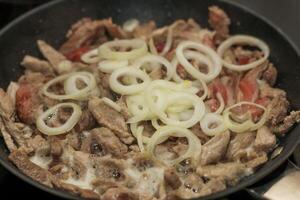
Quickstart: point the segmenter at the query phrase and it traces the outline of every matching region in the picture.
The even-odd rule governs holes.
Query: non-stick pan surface
[[[207,26],[208,5],[217,5],[224,9],[229,15],[232,21],[231,30],[231,34],[246,34],[253,35],[264,40],[269,46],[271,50],[271,60],[275,65],[279,72],[278,87],[287,91],[289,99],[294,109],[300,109],[300,93],[298,88],[300,85],[300,62],[299,51],[281,31],[269,22],[248,9],[222,1],[212,0],[153,0],[149,1],[133,0],[89,0],[85,1],[81,0],[57,0],[37,8],[15,20],[0,32],[0,87],[6,87],[11,80],[15,80],[21,75],[22,70],[19,64],[22,58],[26,54],[30,54],[36,56],[40,56],[36,46],[36,40],[42,39],[57,47],[63,42],[64,36],[71,24],[83,17],[102,18],[112,17],[115,22],[120,24],[130,18],[137,18],[141,21],[155,20],[159,26],[170,23],[177,19],[195,18],[202,26]],[[255,183],[270,173],[287,159],[299,141],[300,135],[300,126],[297,126],[286,136],[280,140],[280,145],[284,146],[283,152],[276,158],[267,163],[254,174],[244,179],[237,185],[229,188],[223,191],[200,199],[213,199],[228,195],[251,185]],[[14,174],[29,183],[41,189],[56,195],[67,198],[77,198],[63,192],[46,187],[36,182],[24,175],[14,166],[8,160],[8,152],[2,139],[0,142],[0,163]]]

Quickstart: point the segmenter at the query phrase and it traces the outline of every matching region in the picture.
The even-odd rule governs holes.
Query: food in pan
[[[230,35],[229,30],[230,20],[225,12],[213,5],[209,10],[209,23],[212,29],[202,28],[194,19],[178,20],[167,26],[158,29],[153,21],[143,24],[135,19],[126,21],[122,27],[114,24],[111,19],[95,20],[85,18],[74,24],[66,35],[67,39],[58,50],[41,40],[36,42],[44,59],[26,55],[21,63],[25,70],[24,74],[15,82],[11,82],[6,91],[0,89],[0,127],[3,138],[10,152],[9,159],[24,173],[42,184],[72,193],[88,199],[118,200],[123,199],[137,200],[172,199],[187,199],[216,193],[236,184],[243,178],[252,174],[262,165],[268,161],[272,152],[278,145],[278,138],[284,136],[300,118],[300,111],[290,111],[285,91],[274,87],[277,76],[277,69],[268,59],[271,51],[266,43],[258,38],[247,35]]]

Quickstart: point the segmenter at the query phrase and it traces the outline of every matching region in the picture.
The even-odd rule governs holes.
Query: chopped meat
[[[96,123],[94,118],[93,117],[92,113],[88,110],[83,110],[82,114],[78,122],[75,127],[74,126],[76,132],[81,132],[85,130],[90,130]]]
[[[274,148],[276,144],[276,137],[271,131],[268,127],[264,126],[257,130],[256,138],[254,144],[255,149],[259,150],[259,151],[263,150],[262,151],[268,152]]]
[[[214,179],[210,179],[203,187],[199,194],[201,195],[199,196],[204,196],[218,192],[226,189],[226,185],[222,179],[216,178],[212,178]]]
[[[19,88],[16,93],[16,108],[19,119],[23,122],[27,124],[31,124],[35,123],[37,116],[37,115],[41,110],[41,100],[38,94],[39,92],[39,88],[37,85],[33,84],[21,84]]]
[[[250,160],[249,161],[245,163],[246,167],[251,169],[255,169],[259,167],[263,164],[268,161],[268,157],[266,152],[259,152],[259,153],[255,155],[255,157]]]
[[[50,144],[50,153],[54,159],[59,159],[63,152],[63,147],[59,138],[55,136],[53,136],[49,138]]]
[[[116,188],[111,188],[106,191],[103,195],[101,199],[104,200],[137,200],[139,199],[137,195],[130,191],[130,190],[123,187],[120,187]]]
[[[55,179],[52,182],[54,188],[55,188],[72,193],[72,194],[77,195],[85,199],[92,199],[94,200],[99,199],[99,195],[91,190],[87,189],[83,189],[79,187],[72,184],[62,182],[62,181]]]
[[[107,190],[111,188],[115,188],[120,186],[120,184],[118,184],[118,183],[102,177],[100,177],[96,178],[96,179],[92,181],[92,184],[96,191],[101,195],[107,191]]]
[[[121,108],[121,113],[124,117],[127,121],[130,117],[131,116],[125,101],[125,96],[121,96],[116,102]]]
[[[193,173],[189,174],[185,179],[184,177],[184,187],[186,187],[186,188],[191,190],[193,192],[199,192],[203,186],[204,184],[203,180],[202,179],[199,175],[195,173]]]
[[[216,32],[215,38],[214,39],[217,44],[219,44],[225,39],[229,36],[229,30],[230,20],[228,16],[223,10],[216,6],[212,6],[210,7],[209,8],[209,19],[208,21],[210,25]]]
[[[71,64],[70,62],[70,67],[66,68],[65,67],[63,68],[61,67],[61,63],[66,61],[67,59],[65,56],[56,50],[51,46],[44,41],[40,40],[38,40],[38,46],[40,50],[44,57],[48,60],[55,71],[60,74],[65,72],[69,72],[71,69]]]
[[[17,148],[16,144],[15,144],[13,139],[9,132],[7,130],[4,123],[3,122],[1,117],[0,119],[0,126],[1,136],[2,136],[7,147],[10,152],[15,151],[13,150],[17,150]]]
[[[180,187],[182,183],[181,182],[175,170],[170,168],[171,169],[166,169],[164,172],[164,179],[167,184],[173,189],[176,189]]]
[[[267,120],[271,125],[275,126],[284,120],[287,115],[288,110],[289,106],[289,102],[287,100],[285,96],[283,96],[279,95],[281,96],[276,96],[269,104],[267,107],[268,113]]]
[[[71,29],[67,35],[68,40],[60,47],[60,52],[66,55],[71,52],[82,47],[87,47],[101,44],[107,41],[112,38],[117,38],[121,39],[127,37],[125,32],[118,26],[113,23],[111,18],[107,19],[99,20],[93,20],[86,18],[80,21],[73,25]]]
[[[13,104],[13,106],[15,110],[16,100],[16,93],[19,88],[19,84],[15,82],[10,82],[9,86],[7,88],[7,92],[6,92],[10,99],[12,106]]]
[[[278,96],[286,97],[284,96],[286,96],[286,92],[278,88],[273,88],[268,85],[269,84],[263,83],[261,84],[260,85],[260,97],[263,98],[270,98],[272,99]]]
[[[76,131],[71,131],[68,135],[67,133],[66,140],[67,138],[67,143],[73,148],[76,150],[80,150],[82,142],[83,139],[85,138],[83,134],[82,133],[74,132]]]
[[[133,166],[135,166],[138,170],[142,172],[148,169],[149,168],[153,167],[155,164],[155,162],[151,159],[143,154],[136,154],[133,158]]]
[[[274,86],[274,85],[277,79],[277,74],[278,74],[277,70],[272,63],[269,63],[268,67],[267,68],[263,73],[262,76],[262,80],[266,81],[266,84],[267,82],[270,86]]]
[[[50,146],[49,141],[48,141],[45,139],[40,135],[37,135],[27,140],[28,144],[33,150],[35,152],[43,151],[46,154],[50,152]]]
[[[200,139],[201,143],[202,144],[206,143],[209,139],[209,137],[202,131],[199,123],[195,124],[195,125],[191,127],[191,131]]]
[[[128,150],[127,146],[120,141],[118,137],[117,138],[113,132],[106,128],[102,127],[103,128],[97,128],[92,130],[90,136],[84,140],[83,141],[82,148],[81,150],[85,152],[92,153],[100,154],[104,154],[108,153],[114,155],[112,156],[121,157],[125,155],[123,154],[126,154]],[[96,150],[96,145],[98,150],[97,152]]]
[[[53,73],[53,69],[50,64],[49,62],[42,60],[39,59],[29,55],[26,55],[21,63],[22,66],[26,68],[25,69],[35,72],[48,73]]]
[[[216,163],[220,161],[226,152],[230,139],[230,133],[231,132],[227,131],[223,133],[221,133],[215,136],[202,146],[200,161],[201,165],[204,165]]]
[[[255,140],[256,134],[253,132],[245,132],[247,133],[237,134],[235,136],[230,142],[227,149],[226,158],[229,160],[239,160],[241,156],[247,155],[249,149],[253,144]]]
[[[33,163],[29,160],[29,158],[26,153],[22,150],[17,150],[10,153],[9,158],[22,172],[36,181],[40,183],[51,187],[52,186],[51,181],[51,175],[48,171]]]
[[[277,134],[282,135],[283,135],[290,130],[295,123],[299,123],[300,121],[300,111],[293,111],[289,114],[291,115],[286,116],[283,121],[279,124],[275,126],[272,127],[272,131]]]
[[[148,23],[142,24],[136,27],[133,32],[133,36],[136,38],[140,38],[147,39],[152,35],[152,32],[156,29],[156,25],[154,21],[149,21]]]
[[[127,144],[131,144],[134,140],[130,133],[128,132],[128,128],[125,121],[124,117],[118,112],[106,104],[101,100],[99,98],[93,97],[93,98],[89,100],[88,106],[90,111],[93,115],[99,124],[105,126],[113,131],[119,137],[121,141]]]
[[[197,173],[200,175],[210,179],[213,178],[221,178],[226,181],[226,183],[230,185],[234,185],[242,178],[250,173],[249,171],[244,164],[239,163],[235,162],[230,162],[226,163],[221,163],[214,165],[201,166],[197,168]]]
[[[2,89],[0,87],[0,105],[1,109],[7,118],[11,118],[14,112],[15,108],[15,106],[11,100],[10,96]]]
[[[73,155],[73,158],[72,169],[74,173],[73,172],[73,177],[76,179],[84,179],[86,176],[88,169],[88,168],[90,165],[90,163],[89,154],[79,151],[75,151]]]

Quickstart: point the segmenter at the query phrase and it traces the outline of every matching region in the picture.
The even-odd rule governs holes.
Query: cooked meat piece
[[[116,182],[112,181],[111,180],[100,177],[99,177],[97,178],[96,179],[92,181],[92,184],[96,191],[101,195],[107,191],[108,189],[112,188],[116,188],[122,186]]]
[[[32,148],[34,152],[42,151],[46,154],[50,152],[50,145],[49,141],[45,139],[40,135],[37,135],[27,140],[28,145]]]
[[[133,32],[133,36],[136,38],[140,38],[147,39],[152,35],[152,32],[156,29],[156,25],[154,21],[149,21],[148,23],[142,24],[136,27]]]
[[[90,161],[89,154],[79,151],[75,151],[73,155],[73,160],[72,167],[71,167],[74,173],[72,174],[73,178],[78,179],[84,179],[86,176],[88,169],[88,168],[90,165]]]
[[[127,146],[120,141],[118,137],[116,137],[114,133],[108,129],[103,127],[101,128],[96,128],[90,131],[91,133],[83,142],[81,150],[85,152],[92,153],[100,154],[104,154],[108,153],[120,158],[121,157],[122,157],[126,154],[128,150]],[[98,151],[95,150],[97,149]]]
[[[175,152],[174,151],[173,149],[172,152],[168,146],[164,144],[159,144],[161,145],[157,145],[154,151],[155,155],[161,159],[162,160],[171,160],[176,158],[177,156]]]
[[[289,106],[289,102],[287,100],[285,96],[280,96],[282,95],[274,97],[274,98],[269,104],[267,107],[268,113],[267,120],[271,125],[275,126],[277,125],[284,120],[287,115],[288,110]]]
[[[208,21],[210,25],[216,32],[215,38],[214,39],[217,44],[219,44],[225,39],[229,36],[229,30],[230,20],[228,16],[223,10],[216,6],[212,6],[210,7],[209,8],[209,19]]]
[[[121,108],[121,113],[124,117],[126,121],[127,120],[130,118],[130,114],[127,106],[125,101],[125,97],[123,96],[121,96],[116,102]]]
[[[46,82],[53,78],[53,76],[49,76],[39,72],[35,72],[25,71],[25,74],[20,77],[18,81],[19,84],[22,85],[26,85],[31,84],[36,86],[34,87],[40,87]]]
[[[17,150],[10,153],[9,158],[22,172],[36,181],[42,184],[46,185],[50,187],[52,186],[51,181],[51,174],[46,170],[35,164],[30,161],[25,151],[21,150]]]
[[[236,134],[234,138],[232,139],[231,140],[228,146],[226,154],[226,158],[229,160],[239,160],[241,156],[245,155],[245,154],[247,155],[249,149],[253,144],[255,140],[256,134],[255,132],[245,132],[247,133]]]
[[[6,92],[9,97],[11,102],[12,102],[12,104],[14,107],[15,110],[16,100],[16,93],[19,88],[19,84],[15,82],[12,81],[7,88],[7,92]]]
[[[75,195],[77,195],[85,199],[91,199],[95,200],[100,198],[99,195],[91,190],[87,189],[83,189],[79,187],[72,184],[66,183],[63,182],[57,179],[54,179],[52,182],[54,188],[65,191],[69,192]]]
[[[154,167],[155,163],[153,160],[144,154],[135,154],[137,155],[133,156],[133,166],[134,166],[141,172],[142,172],[152,167]]]
[[[16,144],[15,144],[13,139],[9,132],[7,130],[4,123],[3,122],[1,117],[0,120],[0,127],[1,135],[3,138],[6,145],[6,146],[10,152],[15,151],[13,150],[17,150],[17,148]]]
[[[282,135],[288,132],[292,127],[295,123],[299,123],[300,121],[300,111],[292,111],[289,115],[284,118],[283,122],[277,125],[272,127],[272,131],[277,134]]]
[[[286,97],[284,96],[286,96],[286,92],[278,88],[273,88],[268,85],[269,84],[263,83],[261,84],[260,85],[260,97],[263,98],[267,98],[265,97],[272,99],[278,96]]]
[[[263,126],[257,130],[256,138],[254,144],[254,148],[258,150],[259,151],[263,151],[268,152],[272,150],[275,147],[276,143],[276,137],[267,126]]]
[[[225,132],[219,134],[215,136],[202,146],[200,161],[201,165],[204,165],[211,164],[219,162],[226,153],[227,147],[229,143],[230,139],[230,133],[229,131],[225,131]]]
[[[69,67],[61,67],[62,63],[67,61],[67,58],[62,54],[56,50],[51,46],[44,41],[40,40],[38,40],[38,46],[40,50],[44,57],[48,60],[55,71],[56,72],[59,74],[67,72],[70,72],[72,68],[72,63],[68,63]]]
[[[124,170],[125,164],[123,160],[110,158],[111,157],[105,156],[107,157],[97,157],[93,158],[92,162],[95,169],[95,173],[96,177],[100,177],[105,178],[109,180],[119,182],[126,181],[126,175],[124,174]]]
[[[63,152],[63,147],[61,142],[59,138],[55,136],[50,136],[48,139],[50,143],[50,153],[54,159],[59,159]]]
[[[92,113],[88,110],[83,110],[82,114],[79,120],[74,128],[75,128],[75,131],[79,133],[85,130],[89,130],[94,127],[94,126],[96,123],[95,119],[93,117]]]
[[[34,124],[36,121],[37,115],[42,111],[41,102],[42,104],[41,99],[39,96],[39,91],[40,87],[35,84],[21,84],[19,88],[16,93],[16,108],[18,116],[20,120],[21,121],[27,124]]]
[[[262,80],[266,81],[266,84],[267,82],[270,86],[274,86],[274,85],[277,79],[277,74],[278,74],[277,70],[272,63],[269,63],[268,67],[267,68],[263,73],[262,76]]]
[[[202,179],[199,175],[195,173],[193,173],[189,174],[185,179],[184,177],[184,187],[186,187],[186,188],[191,190],[191,191],[196,193],[200,191],[204,184],[204,183]]]
[[[26,55],[21,63],[22,66],[26,68],[25,69],[35,72],[48,73],[53,73],[53,69],[50,64],[49,62],[42,60],[39,59],[29,55]]]
[[[89,100],[88,107],[90,111],[93,115],[99,124],[105,126],[113,131],[119,137],[121,141],[127,144],[131,144],[132,143],[134,139],[128,131],[128,128],[125,121],[124,117],[118,112],[106,104],[101,100],[98,98],[94,97]]]
[[[76,150],[80,150],[82,142],[82,141],[85,137],[83,133],[79,133],[74,131],[71,131],[71,132],[67,134],[66,139],[67,139],[67,143],[73,148]]]
[[[214,178],[212,179],[211,179],[205,184],[200,192],[199,191],[200,196],[204,196],[218,192],[226,189],[226,185],[222,179]]]
[[[107,19],[99,20],[92,20],[88,18],[83,19],[85,20],[81,20],[72,26],[71,30],[68,32],[67,36],[68,40],[60,47],[60,52],[66,55],[82,47],[87,47],[104,43],[112,38],[117,38],[121,39],[127,37],[125,32],[118,26],[113,23],[111,18]]]
[[[164,171],[164,179],[168,186],[169,185],[172,189],[176,189],[180,187],[182,183],[181,182],[177,174],[176,173],[175,169],[169,168]]]
[[[4,90],[0,88],[0,105],[1,109],[7,118],[11,118],[14,113],[15,108],[15,104],[14,106],[13,102],[10,97]]]
[[[200,139],[201,143],[201,144],[205,144],[209,139],[209,137],[202,131],[199,123],[195,124],[195,125],[191,127],[191,131]]]
[[[196,171],[200,175],[210,179],[215,178],[221,178],[226,181],[227,184],[231,185],[235,185],[239,180],[245,176],[250,174],[252,172],[247,169],[245,165],[237,162],[230,162],[226,163],[220,163],[215,165],[199,166]]]
[[[255,169],[259,167],[263,164],[268,161],[268,157],[266,152],[260,152],[256,154],[256,156],[247,162],[245,163],[246,167],[251,169]]]
[[[120,187],[116,188],[111,188],[106,191],[103,195],[101,199],[104,200],[137,200],[139,199],[137,195],[132,192],[128,189],[123,187]]]

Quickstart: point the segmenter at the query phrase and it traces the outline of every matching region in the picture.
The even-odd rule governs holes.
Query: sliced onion
[[[135,28],[139,25],[139,21],[136,19],[130,19],[126,21],[125,21],[123,25],[123,29],[128,32],[133,32]]]
[[[171,47],[172,47],[173,31],[172,27],[169,27],[167,33],[167,37],[166,42],[162,51],[159,55],[163,56],[170,51]]]
[[[73,72],[73,73],[62,75],[55,78],[51,80],[44,85],[42,89],[43,94],[48,97],[54,99],[61,100],[72,99],[77,100],[81,100],[89,96],[92,91],[96,88],[96,81],[94,75],[88,72]],[[49,87],[65,80],[64,87],[66,94],[55,94],[48,91]],[[78,89],[76,86],[76,81],[78,78],[85,82],[87,86],[82,89]]]
[[[130,129],[132,133],[135,138],[138,138],[138,131],[139,127],[143,127],[144,126],[139,125],[141,126],[138,126],[138,123],[134,123],[130,124]],[[145,145],[146,144],[150,141],[150,138],[146,136],[143,136],[143,130],[141,131],[142,141]]]
[[[222,113],[225,107],[225,103],[223,98],[221,94],[219,93],[217,93],[216,96],[219,102],[219,107],[218,108],[214,113],[218,114]]]
[[[52,135],[57,135],[65,133],[71,130],[76,124],[80,118],[82,113],[81,109],[77,104],[71,103],[60,103],[50,108],[39,116],[38,117],[36,123],[37,129],[41,132],[47,135],[54,136]],[[50,127],[45,123],[45,119],[46,120],[57,114],[59,108],[67,108],[65,107],[69,107],[73,109],[72,115],[69,118],[64,124],[58,127]]]
[[[121,112],[122,109],[121,108],[117,103],[106,97],[103,97],[102,100],[105,104],[109,106],[118,112]]]
[[[233,64],[228,62],[223,59],[222,60],[224,66],[229,69],[236,71],[245,71],[256,67],[266,61],[269,56],[270,52],[270,50],[266,43],[259,39],[252,36],[244,35],[238,35],[230,37],[226,40],[218,47],[217,52],[221,58],[222,58],[227,49],[234,45],[243,44],[244,44],[252,46],[256,46],[261,49],[264,54],[264,56],[260,59],[255,61],[248,64],[240,65]]]
[[[125,40],[116,40],[104,43],[99,48],[99,54],[101,58],[104,58],[110,60],[132,60],[142,56],[146,54],[147,52],[147,45],[145,41],[141,39],[135,39],[127,40],[123,39]],[[117,48],[125,49],[130,48],[132,49],[129,51],[119,51],[113,50]]]
[[[242,101],[244,102],[240,102],[229,107],[224,110],[223,114],[225,126],[232,131],[238,133],[240,133],[248,131],[252,131],[256,130],[265,124],[267,117],[267,112],[266,108],[258,104],[250,102]],[[255,106],[263,110],[264,112],[259,121],[255,123],[251,120],[253,119],[249,119],[244,122],[240,123],[233,121],[230,116],[232,114],[230,110],[234,108],[235,107],[241,106],[244,105],[248,105]]]
[[[176,56],[179,62],[189,74],[193,77],[198,80],[203,80],[207,82],[208,82],[217,77],[221,71],[222,67],[221,60],[219,56],[209,47],[204,45],[203,44],[190,41],[185,41],[180,43],[176,49]],[[198,70],[189,62],[187,57],[185,55],[185,51],[188,49],[195,49],[199,51],[203,56],[200,58],[198,53],[192,56],[196,59],[196,58],[199,58],[198,61],[202,61],[206,63],[208,68],[208,73],[203,73]],[[207,62],[209,58],[211,62]],[[189,54],[194,51],[187,51],[190,52]],[[207,57],[207,59],[203,58]]]
[[[96,63],[100,61],[99,52],[98,54],[98,49],[94,49],[92,50],[91,50],[85,53],[81,56],[81,60],[86,63],[88,64],[92,64]]]
[[[189,130],[181,127],[171,126],[166,126],[157,130],[150,139],[150,140],[147,145],[147,151],[152,158],[154,159],[158,159],[158,155],[157,157],[154,152],[155,150],[156,145],[160,144],[167,140],[170,137],[183,137],[187,138],[188,142],[188,148],[186,152],[178,157],[178,158],[171,160],[160,160],[164,163],[171,166],[179,163],[184,160],[188,158],[192,158],[195,163],[198,163],[201,152],[201,144],[198,138]]]
[[[224,124],[223,118],[221,115],[214,113],[207,113],[200,122],[200,125],[202,130],[206,135],[213,136],[220,133],[224,132],[227,129]],[[212,128],[211,126],[213,125],[214,127]]]
[[[150,38],[149,43],[148,41],[150,52],[155,55],[159,55],[158,54],[157,50],[154,44],[153,38]]]
[[[133,67],[140,68],[144,68],[142,67],[146,64],[157,63],[165,67],[166,69],[166,77],[163,79],[168,80],[170,80],[172,77],[175,71],[174,68],[168,60],[163,57],[155,55],[147,55],[138,59],[133,63]],[[153,65],[151,65],[149,66],[153,68]]]
[[[139,69],[135,68],[126,67],[124,68],[120,68],[114,71],[111,75],[109,79],[109,84],[112,90],[117,93],[125,95],[134,94],[135,94],[144,90],[150,82],[150,77],[144,72]],[[141,79],[144,82],[135,84],[129,85],[125,85],[119,82],[119,78],[123,77],[121,76],[129,76]]]
[[[128,66],[128,60],[119,60],[121,61],[115,60],[103,60],[105,61],[101,61],[98,65],[98,69],[103,72],[106,73],[112,73],[114,70]]]

